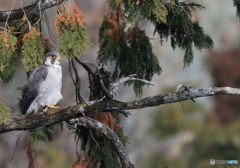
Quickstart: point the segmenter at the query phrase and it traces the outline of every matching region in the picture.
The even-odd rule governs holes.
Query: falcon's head
[[[45,65],[54,65],[52,66],[56,65],[60,65],[60,54],[56,52],[50,52],[46,54],[45,59]]]

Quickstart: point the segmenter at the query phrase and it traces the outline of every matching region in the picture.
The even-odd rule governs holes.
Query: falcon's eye
[[[57,57],[53,55],[51,57],[55,59]]]

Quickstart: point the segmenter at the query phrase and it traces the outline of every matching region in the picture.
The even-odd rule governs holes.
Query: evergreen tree
[[[91,44],[88,37],[86,21],[83,14],[72,0],[66,1],[59,1],[60,4],[57,11],[54,26],[58,36],[60,52],[69,62],[70,75],[76,88],[76,103],[84,103],[80,93],[79,76],[75,66],[81,66],[85,69],[89,79],[90,96],[89,101],[102,99],[105,95],[105,101],[112,98],[105,92],[110,90],[111,83],[122,77],[125,77],[131,74],[136,74],[138,78],[144,79],[150,81],[155,74],[160,75],[162,69],[158,59],[154,53],[150,38],[146,35],[145,31],[139,28],[139,22],[146,20],[154,26],[154,36],[159,35],[160,39],[159,46],[166,40],[170,38],[172,49],[179,48],[184,51],[183,60],[183,67],[188,66],[194,61],[193,48],[200,50],[213,48],[213,42],[209,35],[205,34],[203,29],[197,21],[193,21],[191,11],[198,9],[205,9],[201,4],[181,2],[177,0],[171,0],[167,1],[163,0],[106,0],[109,11],[104,17],[99,31],[99,48],[97,61],[98,67],[94,70],[80,60],[80,55],[88,50]],[[0,51],[1,55],[0,64],[0,76],[3,83],[8,83],[13,79],[16,68],[16,58],[20,57],[27,74],[42,63],[45,53],[51,50],[51,46],[48,39],[44,39],[41,33],[43,24],[38,20],[42,18],[43,12],[38,12],[34,13],[28,12],[23,15],[19,13],[19,17],[15,17],[9,16],[6,20],[6,25],[0,33]],[[89,129],[83,126],[75,126],[68,121],[68,127],[74,134],[77,141],[81,140],[81,153],[73,166],[74,168],[81,167],[99,167],[110,168],[123,166],[114,145],[107,137],[95,130]],[[119,136],[122,143],[126,145],[128,140],[119,124],[120,121],[119,114],[114,112],[94,112],[86,115],[90,118],[105,124]],[[52,140],[51,130],[50,127],[30,132],[30,138],[33,144],[39,141]],[[140,81],[129,81],[127,85],[133,85],[135,94],[140,97],[142,94],[142,88],[145,84]],[[0,124],[6,122],[9,117],[9,108],[1,103],[2,110],[0,111],[1,119]],[[113,73],[104,68],[111,63],[115,66]],[[238,0],[232,1],[237,8],[237,16],[239,17],[240,10]],[[26,88],[22,87],[22,97],[24,98]],[[180,127],[170,126],[173,132]],[[22,107],[22,99],[20,99],[19,104],[20,110]],[[130,163],[127,167],[134,167]],[[160,134],[167,134],[164,131]],[[13,32],[21,32],[16,34]],[[38,2],[32,5],[37,5]]]

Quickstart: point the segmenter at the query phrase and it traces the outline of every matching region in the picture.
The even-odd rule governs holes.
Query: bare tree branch
[[[136,76],[136,74],[132,74],[134,75],[130,75],[127,77],[119,79],[116,83],[113,84],[111,88],[111,92],[110,94],[112,98],[115,98],[116,94],[120,84],[125,83],[123,82],[132,81],[130,80],[134,81],[135,80],[140,81],[146,84],[150,85],[154,85],[155,84],[150,81],[143,79],[136,78],[133,76]]]
[[[88,117],[79,117],[81,118],[73,119],[70,122],[75,124],[83,126],[87,128],[96,130],[97,131],[102,133],[103,134],[111,141],[115,148],[117,152],[119,158],[121,162],[123,168],[127,168],[129,166],[130,162],[129,158],[121,141],[115,132],[109,128],[109,127],[102,123],[98,121],[92,119]]]
[[[65,1],[63,0],[41,0],[31,5],[25,7],[24,6],[22,11],[22,8],[13,10],[11,11],[0,11],[0,22],[3,22],[7,20],[8,18],[8,21],[11,20],[22,18],[24,14],[24,10],[26,14],[26,15],[30,15],[38,13],[52,7],[62,3]]]
[[[222,87],[206,87],[199,89],[191,89],[180,91],[176,93],[172,93],[160,94],[152,96],[147,97],[136,101],[130,102],[123,102],[114,100],[100,101],[94,101],[87,103],[78,104],[73,106],[63,108],[55,109],[51,109],[46,112],[40,112],[35,114],[25,115],[18,115],[12,116],[7,120],[0,124],[0,133],[8,132],[12,131],[21,130],[37,129],[45,127],[54,125],[57,123],[74,118],[78,118],[84,115],[81,113],[87,114],[95,112],[102,112],[109,107],[115,107],[121,110],[139,109],[141,108],[157,106],[170,103],[179,102],[186,100],[200,97],[204,97],[211,96],[219,94],[240,95],[240,88]]]

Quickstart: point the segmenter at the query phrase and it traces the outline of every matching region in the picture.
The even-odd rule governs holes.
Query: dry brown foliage
[[[57,32],[61,24],[65,24],[63,25],[68,26],[72,23],[77,23],[77,25],[83,27],[85,22],[84,16],[82,12],[80,11],[75,2],[69,2],[64,4],[59,7],[59,13],[56,15],[55,20],[54,27]]]
[[[129,40],[133,39],[140,38],[141,35],[141,38],[148,38],[145,34],[145,30],[141,30],[137,27],[133,27],[135,28],[129,28],[126,33],[126,39],[130,39]]]
[[[34,165],[33,152],[35,153],[35,150],[32,149],[32,146],[30,142],[27,142],[24,147],[24,149],[26,152],[29,163],[29,164],[28,168],[34,168]]]
[[[17,42],[17,46],[20,51],[22,47],[24,42],[23,41],[23,37],[30,31],[27,29],[25,30],[24,30],[18,38]]]
[[[7,50],[10,46],[8,36],[6,31],[0,31],[0,36],[1,36],[6,47]]]
[[[72,168],[89,168],[89,165],[91,165],[93,159],[92,155],[91,158],[87,153],[83,153],[78,156],[78,160],[72,165]],[[101,164],[99,161],[98,163],[93,165],[96,166],[93,168],[100,168]]]
[[[125,21],[122,11],[120,7],[117,8],[117,9],[111,12],[106,15],[105,20],[109,23],[110,27],[109,34],[114,40],[114,41],[119,42],[123,42],[125,37],[124,28]]]
[[[23,35],[23,41],[25,41],[27,39],[32,39],[34,43],[35,39],[36,41],[36,36],[40,36],[41,34],[41,32],[37,31],[36,28],[32,27],[31,30]]]
[[[112,113],[108,112],[98,112],[100,113],[95,113],[92,117],[93,119],[98,121],[106,125],[115,132],[118,133],[119,129],[120,131],[120,127],[117,123],[116,120],[113,116]],[[101,134],[96,134],[99,135],[103,135]]]
[[[136,5],[139,5],[140,3],[140,1],[138,0],[136,1]]]
[[[51,41],[50,37],[43,37],[42,40],[43,45],[45,49],[44,54],[46,54],[51,51],[52,46],[50,42]]]
[[[24,13],[22,20],[22,21],[26,21],[27,19],[26,13],[25,15]]]

